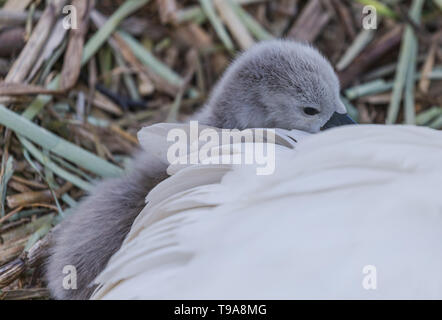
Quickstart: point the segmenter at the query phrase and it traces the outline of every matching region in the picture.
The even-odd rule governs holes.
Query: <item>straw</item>
[[[106,22],[89,40],[87,44],[84,49],[82,63],[83,65],[89,61],[89,60],[107,40],[124,19],[148,3],[151,0],[129,0],[124,2]]]
[[[3,217],[5,216],[5,201],[7,189],[7,185],[14,172],[13,164],[14,158],[10,155],[6,161],[4,172],[1,178],[0,183],[0,203],[1,209],[0,216]],[[5,159],[4,155],[2,161],[2,163]]]
[[[56,174],[62,178],[70,182],[74,185],[81,189],[86,191],[90,191],[93,189],[93,185],[83,180],[63,169],[52,162],[46,162],[46,166]],[[32,154],[32,156],[42,163],[45,161],[44,156],[41,151],[40,151],[29,141],[23,137],[19,137],[19,140],[23,146],[27,150]]]
[[[416,124],[421,125],[425,125],[427,124],[434,119],[440,116],[442,116],[442,107],[440,107],[434,106],[429,109],[422,112],[417,115],[416,120]]]
[[[340,71],[346,68],[372,40],[375,34],[374,30],[362,30],[357,36],[353,42],[348,48],[337,64],[336,67],[337,70]]]
[[[122,169],[71,143],[40,127],[25,118],[20,116],[4,107],[3,105],[0,105],[0,124],[4,125],[20,135],[27,138],[35,143],[52,152],[59,155],[68,160],[94,173],[103,177],[113,177],[121,175],[123,171]]]
[[[388,110],[386,121],[387,124],[391,124],[395,122],[399,111],[399,107],[406,79],[412,53],[416,51],[417,42],[411,26],[407,26],[403,36],[400,52],[398,66],[396,73],[395,78],[392,96]],[[410,11],[410,18],[417,22],[419,21],[420,16],[424,0],[413,0],[412,7]]]
[[[262,41],[267,40],[274,38],[271,34],[267,31],[249,14],[238,4],[237,3],[230,0],[228,0],[232,8],[239,18],[253,35],[255,36],[255,38]]]
[[[171,84],[177,87],[181,87],[184,82],[182,78],[168,67],[160,61],[154,56],[144,47],[130,35],[122,31],[116,33],[122,37],[127,44],[133,52],[134,55],[144,64],[150,68],[158,75],[160,76]]]
[[[123,4],[89,40],[86,44],[84,48],[82,62],[83,67],[97,52],[124,19],[149,2],[151,0],[128,0]],[[39,95],[25,111],[23,115],[28,119],[31,120],[52,100],[52,96],[44,95]],[[56,76],[47,87],[48,89],[53,90],[57,89],[60,76]]]
[[[203,10],[204,11],[219,37],[228,51],[233,52],[234,50],[234,46],[232,41],[224,26],[219,18],[216,13],[213,5],[211,0],[199,0],[199,2]]]

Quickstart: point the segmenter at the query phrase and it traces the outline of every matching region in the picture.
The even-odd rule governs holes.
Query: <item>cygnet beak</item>
[[[356,124],[356,122],[351,119],[348,115],[349,114],[342,114],[335,112],[334,113],[330,119],[321,129],[322,130],[330,129],[331,128],[345,125]]]

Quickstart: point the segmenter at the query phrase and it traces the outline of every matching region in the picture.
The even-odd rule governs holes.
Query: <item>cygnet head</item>
[[[215,87],[207,103],[196,118],[204,124],[225,128],[235,128],[242,129],[254,127],[296,129],[312,133],[318,132],[332,117],[333,124],[328,123],[328,127],[351,123],[339,118],[339,114],[346,114],[346,109],[340,99],[340,88],[339,81],[330,63],[315,49],[309,45],[287,40],[269,40],[255,45],[250,49],[239,56],[231,65]]]

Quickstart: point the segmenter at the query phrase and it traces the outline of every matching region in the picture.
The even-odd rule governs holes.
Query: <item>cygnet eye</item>
[[[303,110],[305,114],[310,115],[308,116],[312,116],[318,114],[320,111],[318,109],[310,107],[305,107]]]

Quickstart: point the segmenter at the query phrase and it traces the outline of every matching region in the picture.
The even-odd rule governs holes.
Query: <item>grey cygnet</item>
[[[350,123],[337,117],[345,117],[345,108],[340,99],[340,88],[338,79],[331,65],[317,50],[308,45],[285,40],[270,40],[258,44],[239,56],[227,70],[214,89],[207,103],[193,118],[203,124],[221,128],[273,128],[296,129],[312,133],[318,132],[321,127]],[[80,203],[75,213],[61,223],[54,235],[54,241],[50,250],[45,272],[47,283],[53,297],[57,299],[88,299],[94,290],[93,281],[104,268],[112,255],[119,249],[133,222],[145,205],[145,198],[150,190],[167,177],[165,165],[149,154],[148,150],[138,152],[134,159],[133,168],[123,177],[104,181],[97,185],[92,193]],[[75,266],[77,273],[77,290],[67,290],[63,288],[63,268],[68,265]]]

